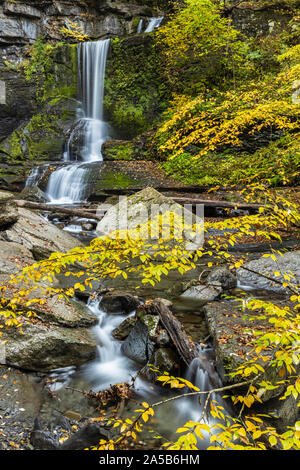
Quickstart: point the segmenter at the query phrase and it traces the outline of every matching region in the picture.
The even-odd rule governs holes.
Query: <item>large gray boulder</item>
[[[182,237],[184,241],[183,246],[189,250],[195,250],[203,245],[203,233],[190,230],[190,226],[195,223],[202,224],[202,220],[200,216],[196,216],[190,211],[184,208],[173,200],[161,194],[153,188],[148,187],[127,198],[122,198],[119,203],[109,208],[106,214],[98,224],[96,230],[99,235],[112,235],[115,230],[129,230],[134,231],[133,237],[144,239],[146,245],[151,245],[144,248],[149,254],[153,251],[151,247],[156,244],[159,238],[163,238],[169,249],[177,244]],[[169,233],[170,218],[168,214],[173,214],[186,229],[174,239]],[[158,214],[162,215],[165,228],[165,232],[159,234],[159,224],[153,222],[158,220]],[[145,229],[146,224],[151,221],[151,230]],[[180,226],[171,223],[171,227]]]
[[[86,328],[71,328],[39,323],[29,323],[23,318],[24,322],[21,328],[11,327],[5,327],[1,329],[2,333],[1,339],[6,343],[1,347],[0,363],[26,370],[37,371],[51,370],[64,367],[73,366],[78,366],[93,359],[96,354],[96,342],[90,330]],[[4,321],[0,315],[0,322],[4,327]]]

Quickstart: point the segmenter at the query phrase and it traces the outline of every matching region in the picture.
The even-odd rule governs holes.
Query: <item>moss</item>
[[[30,55],[30,59],[23,64],[26,80],[35,83],[37,91],[36,98],[38,102],[44,102],[50,98],[55,96],[64,97],[76,97],[77,87],[77,50],[76,46],[62,43],[61,42],[54,44],[47,42],[42,38],[39,38],[34,44],[31,49]]]
[[[4,141],[0,147],[0,153],[4,154],[7,160],[17,162],[31,160],[49,160],[56,159],[61,153],[64,140],[64,133],[74,119],[75,112],[73,100],[55,99],[46,105],[40,113],[34,115],[28,123],[14,131],[11,136]]]
[[[162,65],[159,52],[154,46],[153,37],[139,35],[125,40],[116,39],[112,40],[112,53],[107,63],[104,102],[104,108],[105,114],[119,138],[130,139],[145,131],[149,130],[156,123],[162,112],[167,109],[169,98],[169,90],[165,83],[162,72]]]
[[[124,173],[118,172],[109,171],[105,171],[102,176],[100,173],[100,177],[98,183],[98,188],[99,190],[110,189],[124,189],[128,188],[137,184],[137,181],[130,178],[126,175]]]
[[[109,145],[105,145],[103,153],[104,153],[106,159],[108,160],[127,161],[131,161],[135,159],[134,154],[135,150],[133,142],[117,143],[119,142]]]

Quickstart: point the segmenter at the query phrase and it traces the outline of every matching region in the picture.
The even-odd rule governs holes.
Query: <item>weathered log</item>
[[[176,202],[180,204],[202,204],[208,207],[223,208],[243,210],[247,210],[254,211],[258,210],[261,206],[259,204],[241,203],[237,203],[221,200],[222,201],[216,200],[209,200],[197,198],[187,197],[175,197],[171,198]]]
[[[168,333],[182,361],[189,367],[194,360],[196,360],[194,364],[196,369],[199,367],[208,374],[209,380],[214,389],[220,387],[220,380],[216,371],[212,363],[202,354],[200,350],[190,337],[186,333],[182,324],[175,317],[166,305],[159,299],[154,299],[156,300],[146,302],[143,306],[140,307],[150,314],[159,315],[161,322]]]
[[[159,315],[161,322],[167,331],[173,343],[177,350],[179,355],[185,364],[189,366],[193,359],[199,358],[199,351],[192,339],[188,337],[182,325],[175,317],[169,309],[164,304],[160,299],[155,299],[155,300],[146,302],[142,307],[149,314]]]
[[[45,211],[65,214],[77,217],[92,219],[97,220],[101,220],[106,212],[104,211],[100,211],[96,213],[89,210],[73,208],[66,207],[34,202],[25,200],[15,200],[15,202],[18,207],[22,207],[30,209]]]

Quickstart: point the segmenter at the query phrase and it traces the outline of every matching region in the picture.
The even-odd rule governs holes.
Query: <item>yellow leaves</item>
[[[269,442],[272,447],[276,445],[277,444],[277,440],[276,436],[273,435],[269,437]]]

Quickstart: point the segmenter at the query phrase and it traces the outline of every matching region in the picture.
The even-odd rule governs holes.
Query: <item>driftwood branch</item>
[[[77,217],[92,219],[97,220],[101,220],[106,212],[104,211],[97,211],[97,214],[94,210],[93,212],[89,210],[66,207],[34,202],[30,201],[22,200],[15,200],[15,202],[18,207],[22,207],[30,209],[45,211],[65,214]]]

